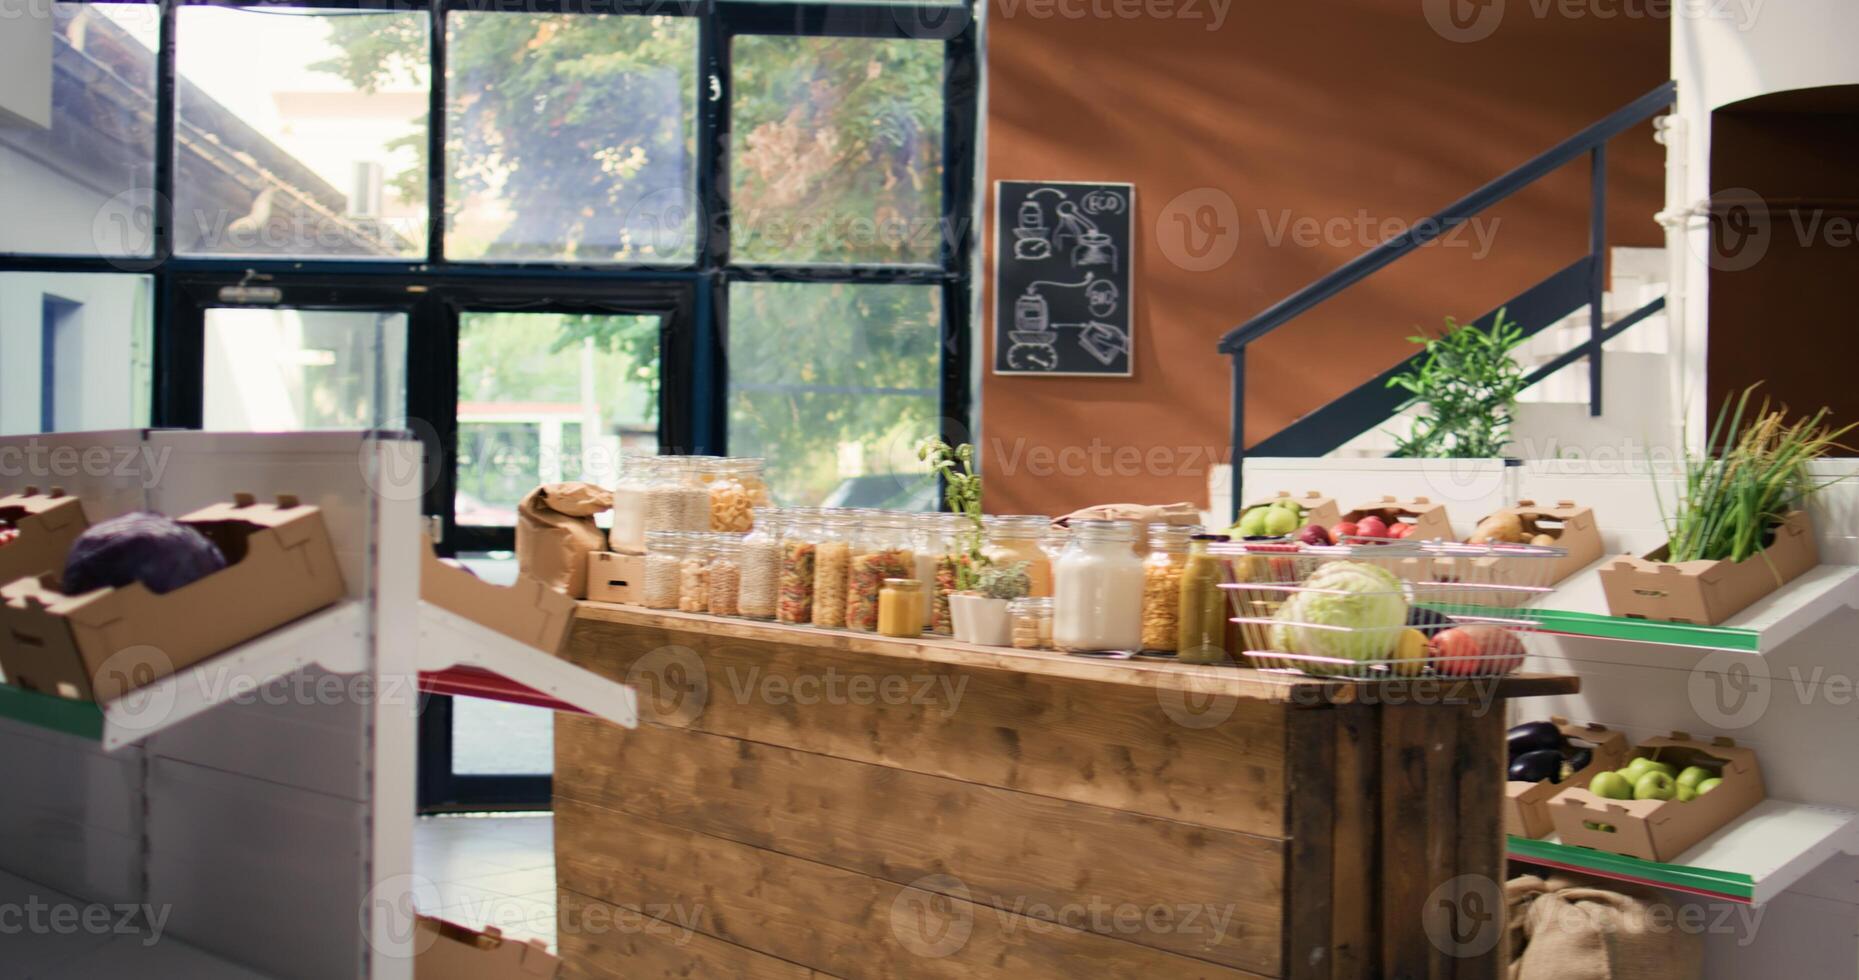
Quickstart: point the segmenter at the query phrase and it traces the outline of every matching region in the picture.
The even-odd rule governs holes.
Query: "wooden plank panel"
[[[1388,980],[1424,980],[1430,975],[1431,946],[1422,927],[1422,914],[1431,886],[1426,862],[1431,815],[1427,795],[1428,756],[1428,717],[1433,709],[1415,706],[1381,708],[1380,934],[1383,975]]]
[[[1331,975],[1332,882],[1335,851],[1332,835],[1336,809],[1336,712],[1332,710],[1293,711],[1287,718],[1291,839],[1287,851],[1287,913],[1283,932],[1285,975],[1298,980],[1314,980]]]
[[[1337,708],[1335,819],[1332,838],[1336,856],[1332,870],[1332,975],[1340,980],[1376,980],[1378,976],[1378,902],[1380,739],[1379,713],[1374,708],[1358,705]]]
[[[577,621],[565,656],[588,669],[634,684],[640,691],[642,721],[679,727],[1223,829],[1277,837],[1285,836],[1284,715],[1299,709],[1263,700],[1223,698],[1204,705],[1177,691],[874,657],[860,652],[739,641],[696,633]]]
[[[1496,980],[1506,969],[1501,941],[1503,927],[1503,884],[1506,879],[1506,848],[1500,808],[1505,790],[1505,716],[1501,705],[1494,705],[1480,718],[1467,710],[1459,718],[1458,771],[1457,873],[1467,877],[1455,892],[1455,904],[1465,929],[1476,938],[1458,953],[1455,976],[1461,980]]]
[[[562,715],[557,720],[554,785],[557,796],[905,884],[933,875],[952,875],[964,882],[973,902],[1033,914],[1071,904],[1144,913],[1141,920],[1119,924],[1111,914],[1071,923],[1135,942],[1265,974],[1276,974],[1281,964],[1285,846],[1280,840],[1230,832],[697,732],[647,727],[623,733],[596,718]],[[1314,795],[1327,763],[1311,768],[1309,817],[1328,826],[1329,810]],[[1331,711],[1298,712],[1320,719]]]
[[[563,964],[563,976],[569,980],[685,980],[835,980],[828,975],[696,932],[562,889],[558,894],[558,945]]]
[[[560,800],[557,812],[557,876],[562,888],[626,908],[669,906],[683,911],[705,935],[833,975],[854,978],[1068,978],[1086,976],[1108,980],[1152,980],[1159,977],[1212,980],[1261,976],[921,890],[568,800]]]
[[[1444,891],[1456,873],[1458,834],[1457,754],[1459,709],[1436,705],[1427,709],[1423,715],[1422,744],[1425,750],[1425,807],[1429,818],[1415,832],[1425,834],[1424,898],[1409,917],[1408,929],[1422,932],[1428,952],[1427,975],[1432,980],[1450,980],[1456,967],[1451,948],[1424,933],[1424,916],[1440,908],[1440,903],[1453,897],[1451,891]]]

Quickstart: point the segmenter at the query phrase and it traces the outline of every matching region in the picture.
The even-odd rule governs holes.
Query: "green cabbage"
[[[1297,591],[1277,610],[1271,636],[1273,648],[1293,654],[1344,659],[1360,662],[1387,659],[1393,654],[1409,611],[1401,581],[1388,570],[1373,564],[1339,560],[1324,564],[1302,584],[1307,591]],[[1358,671],[1345,665],[1300,660],[1294,664],[1307,672],[1352,674]],[[1316,628],[1320,625],[1345,629]]]

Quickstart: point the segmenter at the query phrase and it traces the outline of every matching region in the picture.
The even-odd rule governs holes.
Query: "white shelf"
[[[365,669],[365,616],[360,602],[345,600],[104,704],[102,746],[111,751],[135,743],[230,700],[245,697],[274,680],[316,663],[336,673],[355,673]]]
[[[1841,853],[1859,853],[1859,812],[1768,798],[1669,863],[1646,862],[1581,847],[1562,845],[1553,835],[1540,841],[1512,841],[1511,856],[1515,859],[1575,868],[1601,876],[1689,892],[1716,895],[1759,905],[1768,902],[1828,860]]]
[[[1791,639],[1843,607],[1859,607],[1859,566],[1820,565],[1717,626],[1705,627],[1610,617],[1598,572],[1611,556],[1570,577],[1534,604],[1536,609],[1546,614],[1545,631],[1647,644],[1740,652],[1761,655],[1772,653]],[[1568,629],[1558,629],[1557,612],[1571,613],[1587,621],[1567,623]]]
[[[0,872],[0,904],[19,910],[23,918],[35,908],[44,908],[39,914],[49,916],[53,907],[80,910],[59,915],[77,917],[69,921],[84,922],[82,910],[101,904],[107,913],[108,931],[104,934],[87,933],[81,928],[67,933],[48,928],[32,929],[28,921],[6,938],[6,974],[38,980],[92,980],[96,978],[135,977],[139,980],[262,980],[266,975],[208,954],[171,936],[149,932],[114,932],[122,915],[113,904],[84,902],[5,872]]]
[[[620,684],[533,647],[524,644],[423,600],[420,604],[419,669],[423,672],[443,671],[455,667],[471,667],[488,671],[544,694],[550,698],[626,728],[637,728],[637,699],[632,687]]]

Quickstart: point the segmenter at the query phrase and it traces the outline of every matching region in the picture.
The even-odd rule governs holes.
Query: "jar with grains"
[[[1209,544],[1222,538],[1215,535],[1198,534],[1193,536],[1180,578],[1179,623],[1177,646],[1179,661],[1183,663],[1206,664],[1224,663],[1231,659],[1228,655],[1226,596],[1220,585],[1227,577],[1227,562],[1209,552]]]
[[[847,576],[849,568],[851,543],[856,534],[858,523],[856,512],[840,509],[823,509],[814,556],[814,577],[811,624],[821,627],[842,629],[845,625]]]
[[[1010,566],[1017,562],[1022,562],[1031,581],[1030,597],[1044,597],[1052,595],[1052,579],[1051,556],[1045,548],[1052,521],[1049,517],[1037,515],[1000,515],[983,518],[988,540],[984,553],[996,566]]]
[[[1011,624],[1012,643],[1015,648],[1037,650],[1050,649],[1052,645],[1053,619],[1053,599],[1049,597],[1024,597],[1010,601],[1008,610]]]
[[[922,607],[923,621],[918,632],[930,630],[933,624],[936,570],[939,557],[947,550],[945,529],[948,515],[937,512],[913,514],[911,535],[914,560],[914,577],[921,585],[924,596]]]
[[[641,595],[642,603],[650,609],[676,609],[679,604],[680,582],[679,577],[683,554],[683,540],[681,531],[651,531],[646,534],[647,551]]]
[[[768,496],[762,473],[763,460],[755,458],[721,458],[709,463],[705,471],[709,498],[709,530],[720,532],[748,532],[753,526],[753,508],[767,506]]]
[[[709,532],[685,532],[682,536],[684,543],[684,553],[679,566],[679,592],[678,609],[683,612],[706,612],[708,608],[708,568],[712,547]]]
[[[739,592],[744,535],[730,532],[713,532],[708,570],[708,611],[711,615],[732,617],[739,615]]]
[[[870,511],[863,514],[849,554],[845,625],[851,629],[872,633],[878,628],[878,603],[885,578],[910,579],[915,573],[914,551],[912,545],[913,516],[905,513]]]
[[[782,564],[781,535],[786,516],[784,512],[773,508],[756,508],[753,520],[753,528],[742,541],[739,589],[737,602],[739,615],[748,619],[771,620],[776,617],[780,587]]]
[[[638,555],[645,553],[645,535],[647,528],[648,493],[656,467],[656,456],[627,456],[624,462],[622,472],[613,492],[612,524],[609,533],[609,550],[618,553]]]
[[[816,509],[804,508],[787,511],[781,534],[782,565],[777,608],[777,620],[782,623],[797,624],[811,624],[817,548],[822,529],[822,518]]]
[[[968,516],[961,514],[945,514],[941,526],[931,596],[931,631],[939,635],[952,635],[953,625],[949,598],[958,588],[958,570],[969,562],[969,544],[979,533]]]
[[[883,581],[878,602],[878,632],[888,637],[913,638],[921,635],[925,597],[922,582],[911,578],[888,577]]]
[[[1143,576],[1143,560],[1134,549],[1138,529],[1133,522],[1114,520],[1075,520],[1067,546],[1054,564],[1054,645],[1068,652],[1132,651],[1140,646]]]
[[[1181,576],[1194,528],[1160,523],[1148,525],[1149,554],[1144,563],[1142,619],[1142,650],[1154,652],[1175,652],[1178,642]]]
[[[685,492],[682,498],[684,510],[684,530],[696,532],[707,532],[711,530],[709,480],[712,469],[719,460],[714,457],[699,457],[680,457],[682,480]]]

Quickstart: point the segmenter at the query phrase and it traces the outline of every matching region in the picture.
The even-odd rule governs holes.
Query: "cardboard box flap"
[[[0,495],[0,519],[18,526],[29,520],[35,521],[39,527],[49,531],[63,531],[75,525],[80,531],[87,525],[81,499],[66,495],[62,488],[55,487],[43,494],[35,487],[27,487],[23,493]]]
[[[482,932],[458,924],[420,914],[416,920],[415,973],[416,980],[545,980],[558,976],[562,960],[548,952],[547,945],[535,940],[523,942],[505,938],[497,927],[487,926]]]
[[[1334,498],[1312,489],[1299,494],[1284,490],[1279,490],[1271,496],[1253,500],[1242,505],[1241,514],[1256,507],[1265,506],[1284,500],[1289,500],[1304,509],[1306,522],[1318,524],[1327,528],[1341,519],[1341,510]]]
[[[197,525],[234,522],[249,524],[276,532],[278,540],[286,547],[295,547],[322,534],[320,519],[313,525],[305,520],[320,513],[316,507],[303,504],[294,495],[280,494],[274,503],[259,503],[254,495],[247,493],[236,493],[232,502],[221,502],[196,510],[177,519],[181,523]]]
[[[0,523],[12,524],[18,535],[0,548],[0,582],[62,570],[71,546],[89,525],[83,505],[78,498],[65,495],[61,489],[55,487],[48,493],[42,494],[30,487],[23,493],[0,496]]]
[[[553,655],[558,652],[568,633],[577,605],[573,598],[523,574],[510,586],[500,586],[481,580],[468,571],[445,563],[438,558],[430,539],[422,536],[421,579],[421,599],[526,645]]]

